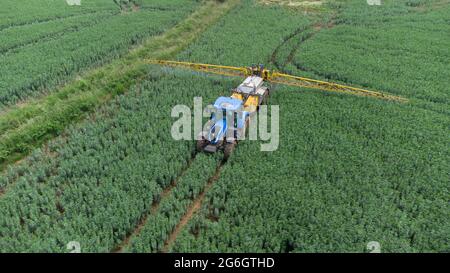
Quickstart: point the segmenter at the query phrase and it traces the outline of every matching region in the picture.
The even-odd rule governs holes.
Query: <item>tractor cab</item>
[[[219,147],[228,145],[229,144],[234,144],[241,135],[243,130],[245,130],[245,121],[249,114],[249,113],[243,110],[243,101],[241,100],[230,97],[219,97],[215,102],[213,106],[214,110],[211,114],[210,119],[206,127],[206,131],[203,132],[202,139],[198,144],[198,148],[208,152],[216,152]]]
[[[245,120],[248,115],[248,113],[244,111],[243,106],[243,101],[241,100],[230,97],[219,97],[214,104],[215,111],[211,115],[210,120],[212,124],[210,131],[210,136],[216,139],[208,138],[209,141],[217,143],[217,141],[222,140],[225,136],[228,129],[236,131],[233,134],[234,138],[237,138],[237,129],[243,128]]]

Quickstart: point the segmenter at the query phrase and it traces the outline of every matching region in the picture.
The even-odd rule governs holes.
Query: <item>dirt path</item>
[[[215,182],[219,178],[221,170],[225,162],[226,161],[222,161],[217,167],[214,175],[209,178],[207,183],[203,190],[195,199],[188,208],[185,213],[168,238],[165,242],[162,251],[163,253],[167,253],[177,238],[179,234],[188,223],[193,216],[201,207],[206,194]]]
[[[114,248],[111,252],[118,253],[122,252],[125,247],[128,246],[132,238],[140,234],[141,230],[146,224],[149,216],[154,214],[158,211],[161,200],[169,196],[170,194],[176,186],[181,177],[183,177],[194,161],[197,154],[194,154],[187,164],[183,169],[179,175],[170,183],[170,185],[165,188],[160,195],[159,201],[157,202],[154,201],[151,206],[149,211],[145,212],[136,226],[133,231],[128,234],[119,245]]]

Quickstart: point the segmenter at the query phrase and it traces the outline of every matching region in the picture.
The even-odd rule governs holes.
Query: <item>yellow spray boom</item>
[[[218,65],[185,62],[162,60],[148,60],[147,63],[175,67],[188,68],[194,70],[209,73],[230,76],[240,76],[242,77],[254,75],[258,75],[266,81],[279,84],[322,90],[326,91],[343,93],[355,95],[366,96],[387,100],[402,102],[406,102],[409,101],[405,98],[377,91],[373,91],[339,84],[302,77],[285,74],[270,70],[265,69],[262,67],[238,67]]]

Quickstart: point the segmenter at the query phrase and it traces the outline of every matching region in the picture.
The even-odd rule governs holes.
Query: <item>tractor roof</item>
[[[235,111],[239,109],[242,105],[242,101],[240,100],[229,97],[219,97],[216,101],[214,105],[214,107],[220,109],[224,109],[232,111]]]
[[[236,89],[239,91],[243,93],[249,94],[257,90],[263,83],[263,78],[256,76],[250,76],[245,79],[245,81]]]

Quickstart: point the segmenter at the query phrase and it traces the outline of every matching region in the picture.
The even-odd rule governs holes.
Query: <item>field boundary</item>
[[[34,148],[38,147],[50,139],[58,135],[69,125],[82,119],[87,113],[116,96],[124,93],[136,83],[136,79],[147,75],[149,65],[143,60],[151,58],[158,58],[165,59],[172,58],[186,47],[210,26],[240,2],[240,0],[231,0],[221,3],[217,1],[206,1],[185,19],[166,32],[159,36],[153,37],[144,42],[137,48],[133,49],[125,56],[116,60],[109,64],[92,70],[82,77],[40,98],[31,99],[21,104],[6,108],[0,115],[0,170],[4,170],[9,165],[27,156]]]

